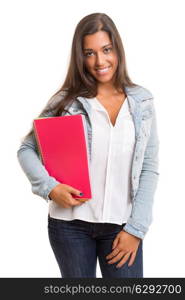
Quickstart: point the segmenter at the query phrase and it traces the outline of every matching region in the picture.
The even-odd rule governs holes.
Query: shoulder
[[[48,102],[48,105],[52,107],[51,108],[63,100],[67,94],[67,92],[65,91],[60,91],[58,92],[51,97]]]
[[[152,99],[154,98],[152,93],[151,92],[151,91],[144,87],[140,85],[136,85],[134,86],[126,86],[125,89],[127,94],[134,97],[136,100],[141,101],[145,100]]]
[[[64,91],[60,91],[56,93],[52,96],[51,97],[46,104],[45,108],[42,111],[39,116],[40,117],[50,117],[55,116],[55,113],[57,108],[63,100],[66,94]]]

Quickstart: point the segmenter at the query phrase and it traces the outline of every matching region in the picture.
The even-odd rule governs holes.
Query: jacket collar
[[[139,136],[140,129],[142,120],[142,104],[141,106],[142,101],[148,100],[152,100],[153,98],[153,96],[150,91],[145,88],[141,86],[137,85],[138,86],[130,87],[125,87],[126,94],[128,101],[130,113],[131,113],[133,118],[136,134],[136,138],[140,137]],[[83,97],[77,97],[77,99],[83,106],[87,113],[90,113],[91,110],[91,106],[87,98]]]

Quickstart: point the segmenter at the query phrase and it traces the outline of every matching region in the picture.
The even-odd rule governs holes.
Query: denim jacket
[[[131,191],[132,209],[131,214],[123,230],[142,239],[143,239],[152,221],[152,212],[153,202],[158,180],[158,158],[159,142],[157,130],[155,107],[154,106],[154,99],[150,91],[141,86],[138,85],[134,87],[125,87],[125,90],[128,101],[130,112],[133,118],[135,129],[135,138],[136,136],[131,173]],[[17,156],[20,164],[31,184],[32,190],[33,193],[49,201],[49,192],[59,183],[54,177],[50,176],[41,161],[34,134],[25,139],[21,144],[17,152]],[[77,97],[64,115],[70,115],[81,114],[85,115],[88,144],[89,157],[91,161],[92,128],[90,116],[92,112],[87,98],[81,97]],[[57,101],[62,99],[58,96],[55,96]],[[47,116],[52,116],[52,114],[48,114]]]

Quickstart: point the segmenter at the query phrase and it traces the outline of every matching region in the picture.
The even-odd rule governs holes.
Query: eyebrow
[[[86,48],[82,50],[86,51],[93,51],[93,49],[89,48]],[[110,43],[108,44],[103,46],[102,49],[110,45],[112,45],[112,43]]]

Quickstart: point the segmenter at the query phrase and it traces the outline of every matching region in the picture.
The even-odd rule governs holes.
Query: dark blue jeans
[[[108,265],[106,258],[107,255],[112,252],[112,244],[117,234],[121,231],[125,224],[120,225],[108,223],[93,223],[75,219],[76,220],[68,221],[55,219],[48,216],[48,232],[50,243],[60,269],[61,274],[63,278],[85,278],[89,277],[94,278],[96,277],[96,272],[97,258],[99,259],[99,263],[103,279],[104,278],[130,278],[135,277],[143,278],[143,257],[142,240],[140,243],[135,260],[132,266],[128,266],[129,258],[127,261],[121,268],[115,268],[118,262]]]

